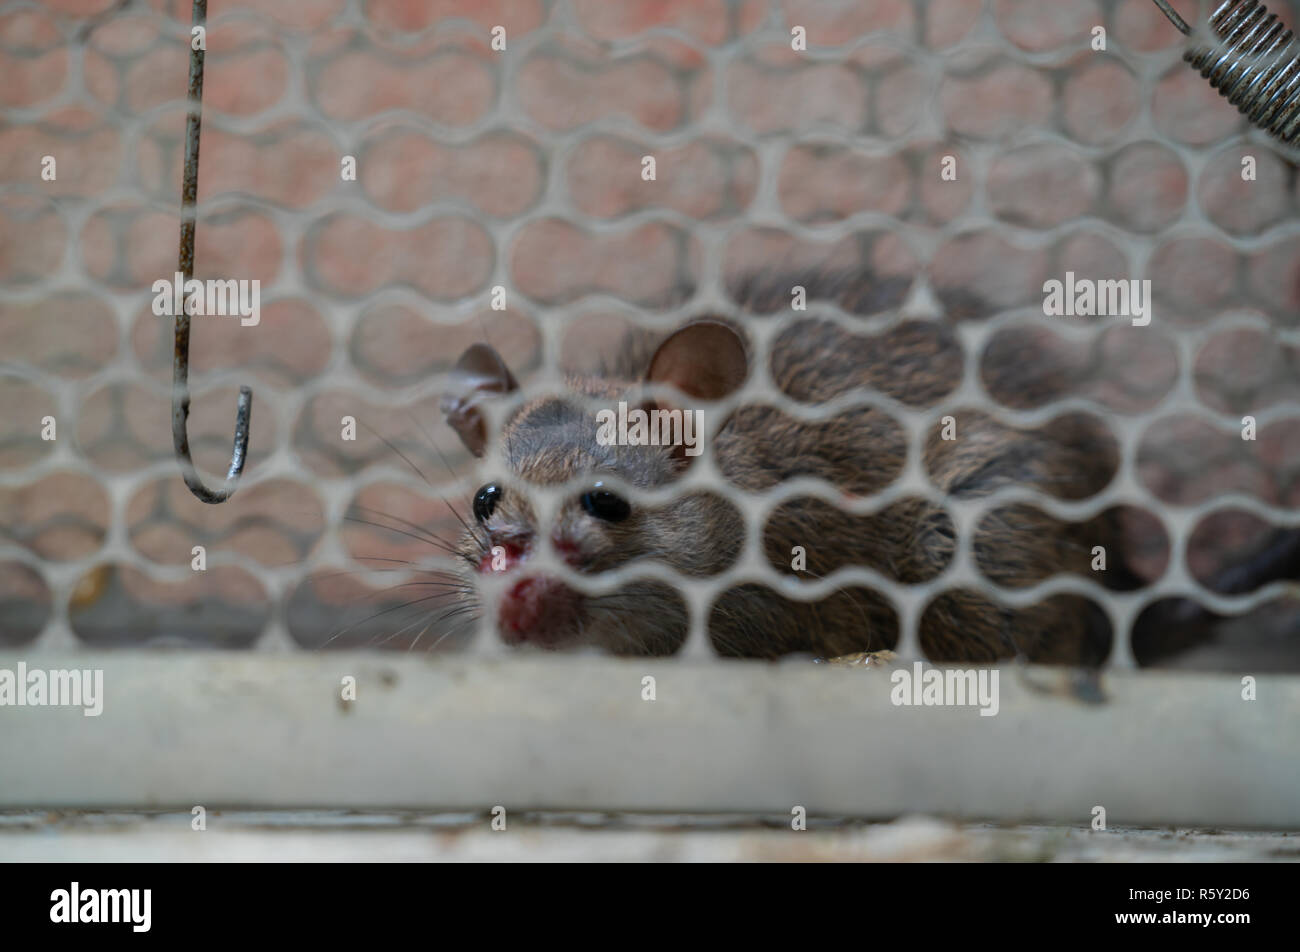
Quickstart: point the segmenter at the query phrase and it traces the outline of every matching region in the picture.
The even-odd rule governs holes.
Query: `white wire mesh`
[[[763,134],[737,119],[727,85],[733,67],[764,44],[789,41],[789,24],[781,9],[768,9],[761,28],[737,41],[709,47],[678,28],[659,28],[655,35],[683,42],[706,61],[713,95],[695,121],[661,135],[620,117],[606,117],[558,131],[539,122],[520,101],[520,71],[534,53],[583,27],[571,3],[556,2],[542,28],[511,37],[508,53],[495,57],[497,100],[478,121],[454,127],[408,111],[347,121],[325,118],[313,102],[306,80],[315,67],[309,35],[276,34],[289,63],[289,94],[252,118],[205,112],[205,129],[252,137],[279,121],[306,122],[345,154],[360,154],[372,133],[395,120],[443,145],[464,145],[504,129],[523,135],[543,154],[546,180],[537,203],[513,218],[491,218],[453,198],[403,213],[380,207],[355,190],[339,189],[301,209],[229,192],[199,206],[199,233],[225,212],[255,208],[274,224],[284,256],[262,302],[306,298],[325,316],[333,338],[324,371],[297,387],[255,387],[253,456],[241,492],[278,478],[308,483],[323,503],[326,532],[307,557],[283,566],[250,565],[244,556],[210,546],[209,570],[228,565],[252,572],[272,606],[257,648],[282,651],[296,645],[284,608],[307,574],[319,566],[344,567],[377,586],[394,580],[357,562],[339,530],[359,488],[383,482],[428,495],[428,486],[383,448],[350,474],[326,476],[306,465],[293,431],[318,398],[342,390],[372,413],[370,424],[390,438],[400,411],[411,407],[448,450],[446,426],[428,416],[443,386],[441,374],[403,387],[382,386],[356,368],[348,345],[362,315],[390,305],[407,307],[450,329],[482,312],[489,288],[500,284],[541,332],[540,357],[517,400],[563,390],[562,341],[576,319],[596,313],[619,313],[635,324],[660,332],[703,313],[737,314],[726,284],[726,252],[745,229],[764,225],[825,246],[862,232],[887,230],[921,262],[903,305],[864,318],[826,300],[810,302],[808,313],[743,318],[758,357],[745,388],[704,413],[712,424],[746,401],[772,402],[799,419],[824,419],[849,406],[878,406],[904,427],[910,447],[905,473],[882,492],[847,505],[833,486],[800,479],[748,497],[726,484],[708,452],[670,489],[638,497],[650,502],[689,488],[717,488],[740,502],[748,531],[746,549],[733,567],[709,579],[686,578],[660,565],[637,563],[596,579],[576,575],[547,552],[533,564],[585,589],[605,591],[632,578],[660,578],[677,586],[692,608],[691,657],[710,654],[704,628],[711,599],[734,583],[759,580],[796,599],[820,599],[849,584],[885,592],[900,613],[901,654],[920,657],[916,628],[922,608],[939,591],[967,585],[1018,607],[1061,593],[1084,595],[1105,610],[1116,633],[1109,664],[1133,665],[1127,633],[1140,610],[1159,597],[1188,596],[1217,613],[1236,614],[1270,604],[1291,589],[1279,582],[1239,597],[1210,593],[1189,573],[1185,557],[1192,531],[1203,517],[1231,505],[1275,525],[1300,527],[1297,511],[1240,493],[1219,493],[1189,505],[1172,505],[1153,492],[1137,471],[1143,437],[1176,413],[1191,413],[1230,432],[1240,428],[1240,416],[1206,408],[1192,376],[1197,353],[1210,337],[1235,328],[1263,330],[1281,347],[1300,347],[1300,328],[1233,308],[1196,328],[1163,326],[1159,303],[1151,328],[1166,334],[1177,354],[1177,381],[1156,405],[1131,412],[1110,412],[1094,400],[1076,397],[1027,411],[999,406],[980,380],[980,360],[990,339],[1004,328],[1046,320],[1038,303],[955,325],[964,353],[964,376],[955,390],[933,407],[909,407],[880,393],[852,393],[813,408],[784,398],[769,378],[765,356],[771,341],[795,318],[828,318],[857,336],[879,334],[910,320],[946,320],[930,267],[953,238],[993,227],[1019,248],[1054,250],[1057,277],[1070,266],[1060,243],[1081,232],[1101,235],[1125,257],[1124,277],[1149,275],[1151,254],[1170,233],[1209,234],[1244,255],[1300,235],[1300,220],[1290,219],[1254,236],[1227,235],[1190,199],[1173,225],[1156,232],[1130,231],[1094,214],[1050,229],[1013,228],[998,218],[985,188],[996,158],[1030,143],[1057,145],[1099,168],[1132,142],[1156,141],[1174,150],[1193,183],[1202,178],[1215,149],[1188,147],[1161,134],[1151,118],[1151,99],[1159,79],[1181,66],[1178,47],[1141,55],[1124,50],[1124,35],[1111,31],[1112,55],[1129,67],[1140,85],[1140,113],[1117,141],[1085,145],[1052,128],[1030,128],[1000,139],[954,137],[936,100],[956,55],[983,48],[1014,62],[1049,71],[1064,68],[1080,51],[1028,52],[1006,41],[990,6],[957,50],[931,50],[918,42],[877,35],[801,54],[811,61],[843,62],[848,51],[885,45],[904,54],[927,98],[903,136],[845,132],[825,125],[783,134]],[[1101,415],[1122,449],[1116,478],[1099,494],[1074,503],[1027,490],[1005,491],[972,502],[947,498],[933,487],[922,470],[921,440],[940,417],[957,407],[992,408],[1003,423],[1038,427],[1073,409]],[[1170,539],[1170,567],[1158,581],[1134,593],[1117,593],[1083,577],[1057,577],[1023,590],[994,589],[973,562],[973,527],[981,514],[1006,501],[1027,501],[1056,517],[1077,522],[1124,503],[1157,514]],[[903,586],[866,567],[841,570],[825,580],[795,583],[775,571],[761,551],[762,522],[773,506],[799,495],[816,495],[852,514],[874,512],[907,495],[940,502],[956,521],[960,543],[951,565],[932,581]],[[579,146],[607,133],[666,152],[713,133],[750,148],[759,160],[755,197],[738,219],[699,220],[668,208],[646,208],[606,221],[580,211],[565,173]],[[791,219],[778,196],[778,178],[786,151],[802,140],[841,146],[864,155],[897,154],[902,147],[952,143],[975,186],[966,212],[939,225],[870,211],[811,225]],[[526,225],[549,217],[573,224],[600,240],[649,223],[680,227],[700,249],[692,292],[673,306],[644,309],[606,292],[550,304],[517,291],[510,258]],[[448,214],[468,215],[490,236],[495,254],[490,271],[472,293],[434,302],[414,288],[389,286],[355,297],[324,295],[302,266],[301,250],[324,218],[350,212],[382,228],[403,232]],[[49,561],[19,543],[4,543],[3,558],[33,568],[49,585],[52,614],[32,648],[43,652],[67,650],[79,643],[68,608],[88,572],[107,562],[140,567],[151,580],[180,583],[194,578],[187,563],[163,565],[145,559],[129,535],[130,500],[158,479],[176,480],[175,463],[166,457],[125,472],[99,469],[74,440],[59,439],[44,457],[18,470],[0,470],[0,488],[23,488],[62,470],[89,473],[109,494],[109,516],[103,545],[84,557]],[[128,343],[147,292],[98,285],[74,242],[56,270],[33,283],[0,287],[0,304],[37,304],[56,292],[89,290],[112,305],[120,335],[117,356],[93,373],[71,383],[8,351],[4,371],[55,396],[59,421],[76,421],[86,397],[108,384],[141,383],[144,374]],[[112,186],[88,199],[45,199],[38,185],[11,187],[11,193],[50,200],[69,235],[82,235],[93,216],[119,202],[134,202],[174,217],[177,199],[154,190],[129,168]],[[7,124],[33,123],[83,99],[84,52],[69,37],[70,79],[62,95],[34,109],[8,109]],[[195,406],[234,410],[226,392],[247,375],[236,370],[195,376]],[[505,469],[492,455],[474,470],[458,464],[459,481],[434,479],[458,496]],[[226,12],[211,10],[211,33],[245,22],[275,28],[267,10]],[[147,126],[176,109],[165,106],[122,119],[122,129],[138,147]],[[1261,428],[1294,416],[1300,404],[1290,399],[1254,412]],[[1050,329],[1067,340],[1090,341],[1106,329],[1053,322]],[[372,28],[360,4],[352,2],[334,24],[364,33]],[[544,511],[578,489],[576,483],[533,491]],[[477,23],[438,23],[433,30],[482,38]],[[471,643],[474,653],[493,654],[505,649],[487,630]],[[1261,153],[1275,149],[1260,132],[1233,136]],[[155,396],[168,394],[166,385],[146,378],[142,384]],[[487,580],[484,595],[489,617],[497,580]],[[613,54],[636,47],[639,41],[610,43]],[[188,35],[188,26],[171,23],[172,38]],[[191,345],[196,353],[205,346],[201,328]],[[200,450],[200,461],[220,458]]]

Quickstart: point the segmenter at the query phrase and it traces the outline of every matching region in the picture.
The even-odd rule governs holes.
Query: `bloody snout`
[[[558,579],[543,575],[529,575],[515,582],[502,596],[498,620],[499,629],[503,640],[510,644],[530,643],[545,647],[555,646],[573,634],[577,626],[581,597],[579,593]]]

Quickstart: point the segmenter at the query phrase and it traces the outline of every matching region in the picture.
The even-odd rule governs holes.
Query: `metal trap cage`
[[[1285,574],[1300,495],[1300,241],[1294,43],[1257,3],[1188,3],[1114,2],[738,0],[683,6],[565,0],[428,6],[391,0],[213,4],[152,0],[99,10],[21,5],[0,11],[0,72],[13,76],[0,129],[0,525],[0,665],[103,670],[104,713],[30,706],[0,709],[0,807],[187,808],[191,806],[586,809],[890,816],[916,811],[981,818],[1086,823],[1100,804],[1117,823],[1300,827],[1300,601]],[[728,567],[702,578],[637,561],[593,580],[541,551],[537,563],[594,592],[648,577],[673,585],[687,607],[690,634],[672,658],[514,655],[494,635],[494,578],[480,618],[426,600],[422,571],[456,567],[448,551],[476,489],[506,469],[498,447],[475,461],[443,420],[441,398],[465,348],[490,342],[522,386],[490,411],[496,433],[514,408],[609,364],[628,335],[649,342],[704,314],[742,327],[753,360],[744,387],[705,409],[708,420],[759,402],[812,426],[853,407],[874,407],[896,423],[903,450],[894,478],[862,495],[806,477],[743,493],[707,452],[673,485],[639,496],[651,504],[690,490],[722,491],[738,505],[745,544]],[[891,702],[891,673],[927,656],[922,622],[937,597],[965,588],[1017,613],[1059,598],[1101,619],[1100,675],[1003,661],[998,714]],[[718,594],[748,583],[812,604],[847,590],[876,592],[893,610],[895,669],[720,661],[707,631]],[[1081,415],[1107,433],[1115,459],[1092,492],[1060,496],[1015,486],[972,500],[942,493],[926,474],[926,440],[968,411],[1024,432],[1048,432]],[[855,520],[920,497],[947,512],[957,544],[941,573],[908,583],[868,563],[792,579],[763,547],[765,521],[780,504],[810,494]],[[1049,526],[1119,525],[1130,582],[1110,587],[1088,573],[995,580],[981,559],[981,525],[1019,506]],[[778,388],[769,358],[806,320],[832,324],[846,352],[880,365],[878,384],[801,402]],[[190,278],[260,282],[257,317],[159,315],[152,284]],[[1048,314],[1047,284],[1149,280],[1146,314]],[[537,506],[549,512],[580,487],[536,487]],[[911,347],[926,355],[919,369],[890,359]],[[1273,4],[1281,20],[1297,23],[1300,5]]]

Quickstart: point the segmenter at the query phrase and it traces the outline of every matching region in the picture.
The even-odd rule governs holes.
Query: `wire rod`
[[[188,381],[191,314],[182,303],[175,316],[172,410],[172,428],[174,448],[186,485],[197,498],[206,503],[219,505],[235,493],[247,457],[252,397],[249,386],[241,386],[238,398],[232,455],[225,485],[215,491],[204,484],[192,461],[187,428],[190,405]],[[188,107],[181,205],[181,219],[178,269],[187,283],[193,276],[202,92],[206,43],[191,43],[188,89]],[[206,20],[207,0],[193,0],[193,27],[204,27]]]

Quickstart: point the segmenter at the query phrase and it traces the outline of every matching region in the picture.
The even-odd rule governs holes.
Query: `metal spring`
[[[1204,42],[1197,32],[1183,58],[1198,71],[1254,124],[1288,145],[1294,145],[1300,137],[1300,44],[1286,27],[1257,0],[1226,0],[1209,16],[1210,42]],[[1184,34],[1193,35],[1191,30],[1165,0],[1154,0],[1162,11]]]

